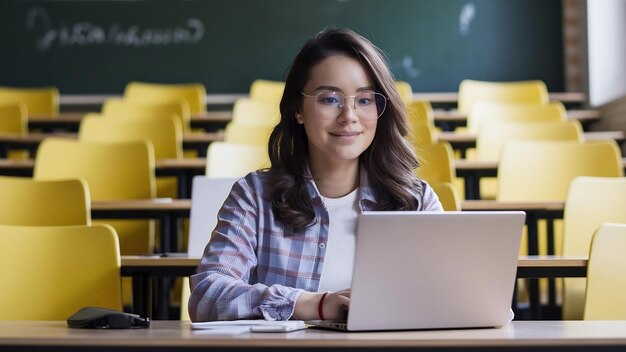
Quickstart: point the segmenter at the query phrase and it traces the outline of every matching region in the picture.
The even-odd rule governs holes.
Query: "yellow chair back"
[[[588,255],[593,234],[603,223],[611,222],[618,223],[626,223],[626,177],[577,177],[571,183],[567,195],[564,212],[564,233],[562,245],[562,254],[568,256],[584,256]],[[564,283],[563,304],[563,319],[581,319],[583,315],[583,303],[585,291],[585,278],[567,278]]]
[[[154,147],[155,158],[158,160],[163,159],[183,159],[182,141],[183,137],[180,120],[173,116],[160,115],[136,117],[131,119],[117,118],[104,118],[97,113],[88,114],[82,119],[79,130],[79,140],[90,142],[123,142],[149,140]],[[168,176],[157,177],[157,197],[176,198],[178,194],[177,178]]]
[[[122,309],[120,273],[120,257],[118,239],[114,229],[108,225],[88,226],[12,226],[0,225],[0,277],[3,287],[0,291],[0,320],[64,320],[81,308],[87,306],[94,306],[118,310]]]
[[[85,225],[91,224],[90,203],[90,198],[87,183],[81,179],[73,179],[54,181],[45,181],[28,178],[18,177],[0,176],[0,219],[0,224],[6,225],[29,226],[52,226]]]
[[[567,120],[567,116],[566,111],[562,103],[558,102],[546,104],[510,104],[487,102],[475,103],[472,109],[468,114],[467,123],[467,130],[472,133],[480,133],[482,126],[490,124],[494,122],[526,122],[551,121],[555,122]]]
[[[138,101],[169,102],[173,101],[177,102],[182,100],[187,102],[191,114],[200,114],[206,112],[206,90],[203,84],[199,83],[169,84],[159,83],[131,82],[127,84],[124,93],[124,98],[133,101]]]
[[[184,132],[190,132],[190,112],[188,103],[185,100],[162,102],[149,101],[141,100],[107,99],[103,105],[102,114],[106,117],[125,118],[123,119],[149,117],[158,116],[175,116],[179,120]]]
[[[409,142],[413,145],[415,150],[418,151],[423,146],[432,144],[436,142],[435,133],[433,130],[433,128],[426,124],[418,125],[416,124],[411,126],[411,130],[408,138]]]
[[[269,80],[257,79],[252,82],[250,89],[249,95],[250,99],[255,100],[268,102],[274,105],[274,106],[278,106],[282,97],[284,90],[285,86],[285,82],[279,81],[273,81]]]
[[[238,144],[222,142],[214,142],[209,145],[207,152],[206,176],[211,177],[242,177],[250,172],[269,167],[270,165],[267,147],[252,145]]]
[[[278,104],[261,100],[256,100],[244,98],[240,98],[235,101],[233,108],[232,122],[233,122],[243,125],[255,125],[274,126],[280,122],[280,113]]]
[[[624,256],[624,248],[626,248],[626,223],[619,224],[604,224],[594,235],[590,250],[587,274],[587,285],[584,306],[584,320],[626,320],[626,303],[623,298],[626,291],[626,256]]]
[[[458,106],[458,110],[462,113],[469,114],[475,102],[494,102],[524,104],[547,104],[549,100],[547,88],[544,82],[538,80],[505,82],[493,82],[472,80],[466,79],[461,82],[459,87]]]
[[[148,117],[138,117],[131,119],[112,119],[96,113],[91,113],[84,116],[81,122],[79,130],[79,140],[83,141],[102,142],[121,142],[143,140],[148,140],[152,142],[156,159],[171,159],[182,158],[183,153],[182,144],[183,135],[180,121],[174,116],[170,116],[160,115]]]
[[[252,125],[242,124],[234,122],[231,122],[226,125],[224,132],[224,142],[238,144],[245,144],[261,146],[267,148],[270,135],[273,129],[273,126],[265,125]]]
[[[431,184],[431,186],[438,197],[445,211],[461,211],[461,197],[453,183],[445,182]]]
[[[35,161],[34,178],[41,180],[53,180],[82,177],[86,180],[92,200],[108,200],[147,199],[155,197],[156,193],[155,187],[154,154],[152,144],[147,141],[123,142],[118,143],[96,142],[86,142],[66,139],[48,138],[43,141],[39,147]],[[121,250],[123,254],[134,254],[149,253],[154,250],[154,221],[134,220],[111,220],[106,222],[115,228],[120,238]]]
[[[498,186],[497,201],[565,201],[570,182],[577,176],[592,176],[623,177],[621,154],[617,145],[614,141],[603,141],[582,143],[570,141],[512,141],[507,143],[503,149],[498,169]]]
[[[55,87],[20,88],[10,87],[0,87],[0,102],[9,102],[22,101],[26,106],[28,115],[43,115],[51,117],[56,117],[59,113],[60,95],[59,90]]]
[[[515,140],[544,140],[582,141],[582,127],[578,121],[557,121],[535,122],[501,122],[491,122],[483,125],[477,136],[476,143],[476,159],[488,161],[498,161],[503,147],[508,141]]]
[[[396,84],[396,88],[401,99],[404,103],[405,105],[409,105],[413,100],[413,93],[411,85],[408,82],[404,81],[396,81],[395,84]]]
[[[408,119],[409,125],[415,124],[420,125],[425,124],[430,126],[434,126],[434,115],[433,111],[432,106],[429,101],[423,101],[413,100],[407,104]]]
[[[416,175],[420,178],[431,184],[442,183],[452,183],[456,176],[454,161],[454,155],[451,147],[449,143],[441,142],[433,144],[418,146],[416,152],[421,163],[421,166],[416,171]]]
[[[8,133],[22,135],[28,134],[28,119],[26,105],[21,102],[17,101],[15,102],[8,102],[4,103],[0,102],[0,133]]]

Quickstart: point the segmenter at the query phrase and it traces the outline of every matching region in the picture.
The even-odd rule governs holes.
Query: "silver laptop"
[[[307,323],[322,327],[352,331],[466,328],[495,327],[507,324],[510,320],[510,311],[525,212],[449,212],[439,213],[417,212],[366,212],[360,215],[358,221],[356,252],[350,306],[346,322],[330,321],[315,321]]]

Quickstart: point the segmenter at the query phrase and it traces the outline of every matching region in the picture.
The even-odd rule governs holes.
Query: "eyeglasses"
[[[304,97],[315,98],[315,109],[320,118],[325,119],[335,119],[340,115],[344,108],[345,104],[347,98],[353,98],[354,102],[353,107],[358,117],[364,120],[374,120],[378,118],[384,113],[388,99],[383,94],[371,91],[367,91],[361,92],[355,95],[344,95],[343,93],[334,91],[323,91],[315,95],[311,95],[301,92]]]

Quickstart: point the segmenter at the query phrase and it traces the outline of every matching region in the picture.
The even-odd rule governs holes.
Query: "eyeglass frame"
[[[354,102],[353,101],[352,107],[361,120],[363,118],[358,114],[358,110],[356,106],[356,97],[361,94],[370,92],[380,96],[384,98],[384,105],[382,111],[376,118],[371,120],[376,120],[382,116],[386,110],[387,103],[390,99],[382,93],[374,91],[363,91],[353,95],[346,95],[342,92],[330,90],[321,91],[317,94],[311,95],[301,91],[300,92],[304,97],[315,98],[319,97],[322,94],[330,92],[333,93],[338,93],[343,95],[343,103],[338,113],[334,118],[335,119],[341,115],[345,106],[346,98],[353,98]],[[317,101],[313,102],[317,104]],[[376,104],[376,102],[373,103]]]

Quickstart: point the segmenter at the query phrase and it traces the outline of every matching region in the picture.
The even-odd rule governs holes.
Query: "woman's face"
[[[373,96],[367,92],[373,92],[375,88],[374,82],[360,63],[354,59],[337,53],[325,59],[312,68],[309,80],[304,87],[303,91],[305,95],[301,109],[296,115],[297,122],[304,125],[308,140],[309,154],[310,159],[324,164],[351,161],[358,161],[359,156],[369,147],[373,140],[377,125],[377,116],[372,118],[372,103],[375,112],[376,102],[371,100]]]

